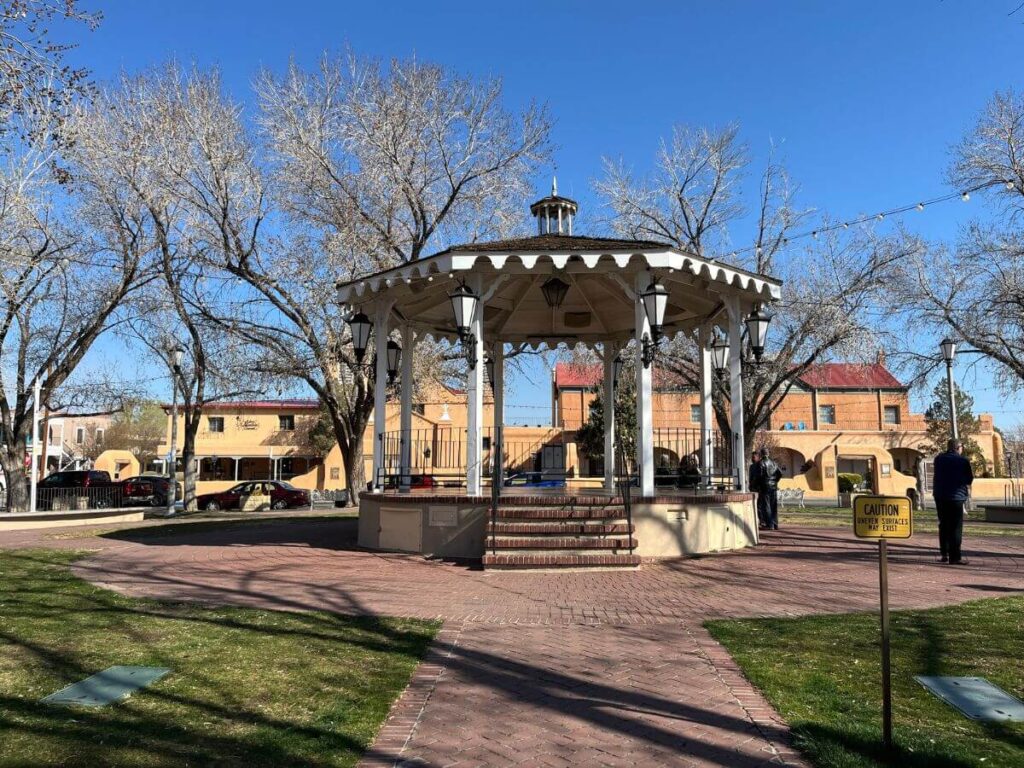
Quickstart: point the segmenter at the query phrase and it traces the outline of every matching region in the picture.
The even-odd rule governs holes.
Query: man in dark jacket
[[[934,463],[934,472],[933,495],[936,503],[939,531],[940,561],[956,565],[966,563],[961,554],[962,531],[965,502],[969,499],[970,487],[974,479],[970,463],[963,455],[963,445],[957,440],[950,439],[948,443],[947,451],[937,456]]]
[[[761,448],[761,460],[759,464],[760,479],[759,484],[760,489],[759,502],[764,498],[765,527],[772,530],[778,530],[778,497],[777,493],[778,483],[782,476],[782,471],[770,456],[767,449]]]
[[[754,450],[751,455],[751,463],[748,470],[748,485],[750,492],[756,494],[756,509],[759,528],[767,528],[767,514],[765,506],[765,498],[762,492],[761,487],[762,476],[761,471],[761,452],[758,450]]]

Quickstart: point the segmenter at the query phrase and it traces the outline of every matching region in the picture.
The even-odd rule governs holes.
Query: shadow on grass
[[[976,763],[936,752],[901,746],[898,742],[889,750],[883,745],[880,732],[876,734],[855,733],[847,729],[840,729],[818,724],[801,723],[794,726],[792,730],[795,745],[811,758],[815,765],[852,765],[850,755],[870,761],[880,766],[890,766],[894,768],[968,768]]]

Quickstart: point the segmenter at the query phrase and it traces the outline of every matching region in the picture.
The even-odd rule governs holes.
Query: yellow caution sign
[[[889,496],[861,495],[855,497],[853,514],[855,535],[860,538],[880,539],[899,538],[910,538],[912,534],[912,505],[909,497]]]

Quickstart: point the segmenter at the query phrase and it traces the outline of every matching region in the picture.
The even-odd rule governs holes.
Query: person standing
[[[756,493],[756,508],[759,528],[763,529],[767,527],[767,519],[764,504],[764,495],[761,490],[762,475],[761,470],[761,452],[758,450],[754,450],[751,455],[751,463],[748,470],[748,486],[751,493]]]
[[[760,483],[761,493],[759,500],[764,499],[764,505],[765,527],[772,530],[778,530],[778,484],[783,474],[779,466],[770,456],[767,450],[762,448],[761,453],[760,469],[761,479]]]
[[[959,440],[949,439],[946,451],[936,457],[934,464],[933,496],[936,504],[939,532],[940,562],[956,565],[966,564],[961,551],[964,510],[974,478],[970,463],[963,455],[963,445]]]

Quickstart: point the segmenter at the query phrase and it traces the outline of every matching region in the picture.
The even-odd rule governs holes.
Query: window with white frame
[[[224,433],[224,417],[218,417],[210,416],[208,419],[208,428],[211,433]]]
[[[891,425],[900,423],[900,409],[898,405],[888,405],[883,407],[883,420],[885,424],[889,424]]]
[[[699,423],[701,420],[701,404],[691,404],[690,408],[691,410],[690,416],[691,422],[695,423]]]

